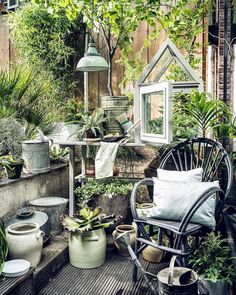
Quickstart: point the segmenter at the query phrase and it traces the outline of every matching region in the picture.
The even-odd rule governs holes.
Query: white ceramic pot
[[[9,255],[10,259],[22,259],[26,260],[30,262],[31,266],[37,266],[41,260],[43,244],[43,237],[44,233],[39,229],[39,225],[37,223],[29,222],[19,223],[13,224],[8,226],[6,230],[6,238],[7,236]]]
[[[75,232],[70,232],[69,245],[69,255],[70,263],[74,266],[80,268],[94,268],[100,266],[105,262],[106,252],[106,235],[104,229],[97,229],[99,230],[94,230],[86,232],[82,234]]]

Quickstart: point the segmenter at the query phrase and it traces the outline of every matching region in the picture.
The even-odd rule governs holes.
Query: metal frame
[[[232,163],[226,151],[220,143],[206,138],[196,138],[198,139],[187,140],[177,145],[166,154],[160,164],[160,168],[165,169],[171,162],[177,171],[184,171],[199,167],[203,167],[203,181],[212,181],[221,177],[227,180],[227,184],[219,188],[212,188],[205,191],[192,206],[180,222],[163,220],[159,220],[155,218],[151,218],[143,219],[138,216],[136,208],[136,199],[139,188],[141,185],[153,186],[153,178],[147,178],[136,183],[131,196],[131,209],[134,221],[137,225],[137,234],[135,250],[137,257],[145,247],[149,245],[153,247],[181,257],[180,263],[186,266],[186,258],[191,252],[186,238],[189,236],[202,234],[208,230],[200,225],[191,223],[190,220],[194,214],[202,204],[214,194],[217,194],[217,203],[215,213],[216,224],[218,224],[227,197],[231,188],[233,179],[232,174]],[[163,245],[163,234],[168,236],[170,243],[168,246]],[[134,265],[133,276],[133,282],[137,281],[137,267]],[[151,241],[151,235],[158,234],[158,240],[156,243]],[[224,174],[219,173],[221,166],[225,168]],[[149,230],[146,229],[149,224]]]

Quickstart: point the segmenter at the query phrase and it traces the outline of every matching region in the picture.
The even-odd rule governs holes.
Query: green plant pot
[[[223,281],[221,281],[213,282],[208,280],[202,279],[201,280],[209,292],[209,295],[227,295],[227,282]]]
[[[21,162],[8,165],[12,168],[10,169],[9,167],[5,166],[5,170],[8,178],[11,179],[16,179],[20,178],[23,166],[23,161]]]
[[[69,243],[69,255],[70,263],[74,266],[80,268],[93,268],[101,266],[105,262],[106,252],[106,235],[104,229],[99,229],[97,230],[89,231],[82,234],[75,232],[70,232]]]

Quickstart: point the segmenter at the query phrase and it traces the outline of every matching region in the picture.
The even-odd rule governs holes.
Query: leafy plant
[[[15,157],[12,155],[3,155],[5,156],[0,156],[0,165],[3,166],[4,166],[10,169],[11,171],[12,169],[11,165],[14,164],[16,164],[20,162],[21,164],[23,161],[24,160]]]
[[[95,208],[94,210],[90,210],[90,209],[86,207],[80,210],[80,214],[74,218],[66,216],[63,219],[62,223],[65,228],[72,232],[79,232],[81,235],[83,232],[95,230],[103,228],[107,228],[117,220],[114,215],[108,215],[101,213],[101,209],[99,208]]]
[[[70,22],[62,11],[58,12],[57,17],[53,17],[44,6],[39,6],[29,1],[31,3],[25,3],[16,11],[9,16],[9,20],[11,28],[11,38],[12,38],[22,63],[28,65],[37,72],[37,81],[40,83],[48,82],[51,87],[49,94],[57,100],[62,99],[74,94],[75,85],[73,76],[75,67],[79,59],[83,54],[83,46],[81,40],[84,28],[80,16]]]
[[[83,102],[76,100],[78,99],[72,98],[65,101],[67,102],[63,104],[62,111],[64,115],[63,118],[65,122],[67,122],[76,121],[81,119],[83,114],[84,114],[84,107]]]
[[[4,263],[6,260],[8,252],[8,248],[6,236],[5,227],[3,222],[1,218],[0,219],[0,275],[3,269]]]
[[[118,180],[114,179],[110,179],[100,180],[92,179],[87,182],[86,185],[77,188],[75,191],[76,197],[77,195],[79,205],[83,207],[84,206],[88,204],[88,202],[94,198],[96,198],[100,195],[105,195],[110,198],[111,198],[116,195],[117,196],[122,195],[126,196],[130,193],[133,187],[132,183],[129,182],[124,180]]]
[[[212,100],[209,93],[203,92],[201,93],[197,91],[193,91],[193,92],[189,94],[189,99],[185,105],[183,105],[183,111],[187,115],[192,118],[192,124],[198,126],[198,132],[205,138],[208,132],[209,132],[223,120],[228,118],[228,110],[226,105],[224,102],[217,100]]]
[[[52,163],[56,163],[65,162],[66,159],[69,153],[69,149],[67,148],[57,148],[56,146],[52,146],[50,149],[50,159]]]
[[[27,69],[14,68],[9,71],[0,71],[0,119],[14,116],[19,121],[24,125],[26,134],[29,138],[33,137],[35,128],[40,129],[45,134],[51,133],[54,128],[54,114],[51,108],[46,107],[47,102],[44,96],[46,91],[47,85],[43,84],[40,86],[35,85],[35,73]]]
[[[20,158],[21,156],[22,151],[21,142],[26,139],[26,136],[22,126],[14,117],[8,117],[10,118],[6,118],[0,119],[0,156],[2,155],[11,154],[17,158]]]
[[[91,138],[98,137],[99,135],[103,135],[103,123],[107,122],[107,117],[104,117],[104,111],[101,109],[96,109],[91,115],[87,114],[81,115],[81,120],[77,121],[73,121],[70,123],[77,123],[78,125],[77,131],[76,134],[77,134],[80,139],[84,136]]]
[[[225,281],[231,284],[234,277],[235,277],[235,273],[233,269],[232,258],[230,258],[230,250],[227,244],[227,239],[220,239],[222,238],[212,232],[206,236],[203,240],[200,246],[193,254],[189,262],[193,269],[203,278],[209,280],[213,282],[220,281]]]

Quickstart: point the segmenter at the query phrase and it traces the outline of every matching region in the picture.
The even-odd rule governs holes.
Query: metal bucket
[[[22,156],[24,160],[24,172],[29,173],[36,174],[45,173],[51,170],[50,165],[49,146],[49,142],[47,141],[32,140],[22,141]]]
[[[173,256],[171,260],[169,268],[166,268],[162,270],[157,274],[158,284],[158,294],[161,295],[197,295],[198,293],[198,275],[192,270],[188,268],[180,267],[174,267],[176,256]]]
[[[105,113],[110,119],[109,124],[108,122],[107,127],[108,133],[117,133],[117,132],[121,134],[124,132],[121,126],[117,120],[116,121],[116,117],[124,113],[127,113],[129,106],[129,101],[127,97],[125,96],[105,96],[101,98],[101,106],[103,109]]]

